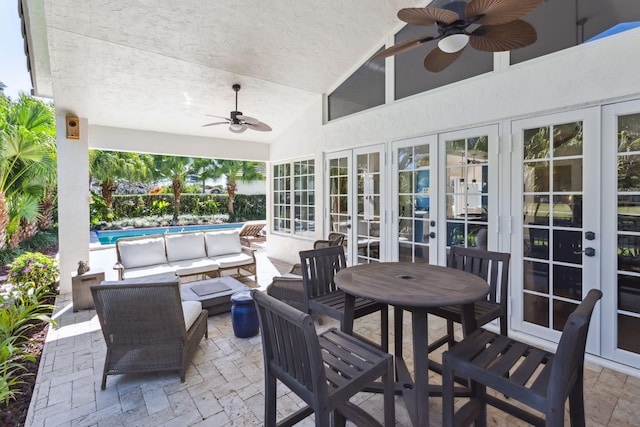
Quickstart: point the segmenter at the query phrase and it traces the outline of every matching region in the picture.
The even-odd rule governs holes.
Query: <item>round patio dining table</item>
[[[487,282],[475,275],[456,269],[427,264],[394,262],[359,264],[339,271],[334,278],[336,285],[345,292],[345,317],[343,328],[346,333],[353,333],[353,312],[355,297],[366,298],[378,302],[393,305],[395,309],[395,320],[394,325],[396,374],[413,426],[429,426],[428,395],[428,320],[427,313],[429,308],[452,305],[462,305],[463,331],[465,335],[476,328],[473,303],[485,297],[490,292]],[[412,379],[402,355],[402,315],[404,309],[412,313],[412,330],[414,374]]]

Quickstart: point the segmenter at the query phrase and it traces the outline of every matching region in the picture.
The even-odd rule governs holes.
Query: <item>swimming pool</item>
[[[225,224],[214,224],[202,225],[180,226],[157,227],[149,228],[134,228],[121,230],[95,231],[96,238],[100,245],[107,245],[114,244],[119,239],[125,237],[132,237],[150,235],[159,235],[169,233],[174,233],[186,231],[207,231],[242,228],[243,223],[227,223]]]

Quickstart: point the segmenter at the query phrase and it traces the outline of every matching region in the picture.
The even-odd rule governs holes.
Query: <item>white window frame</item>
[[[302,237],[314,237],[317,220],[315,216],[315,211],[317,200],[317,192],[315,181],[317,167],[315,158],[305,158],[272,164],[272,206],[273,218],[272,225],[274,233]],[[306,183],[305,188],[296,188],[296,182]],[[288,165],[288,175],[281,173],[284,165]],[[303,165],[307,167],[304,173],[298,173]],[[301,199],[296,202],[296,192],[300,193]],[[313,166],[313,171],[309,172],[309,166]],[[297,229],[299,224],[301,229]]]

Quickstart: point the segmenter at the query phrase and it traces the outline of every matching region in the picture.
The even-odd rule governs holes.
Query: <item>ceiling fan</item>
[[[211,115],[207,116],[224,119],[224,122],[215,122],[202,125],[205,127],[222,124],[229,124],[229,130],[234,133],[241,133],[249,129],[260,131],[271,131],[272,129],[270,126],[254,118],[243,115],[241,111],[238,111],[238,93],[241,88],[240,84],[235,84],[231,87],[236,93],[235,111],[230,112],[230,118]]]
[[[452,1],[440,7],[405,8],[398,11],[398,18],[409,24],[427,26],[437,25],[438,36],[421,36],[404,41],[386,49],[372,57],[372,61],[405,52],[433,40],[439,40],[437,45],[424,57],[424,67],[431,72],[440,72],[453,63],[462,53],[467,44],[480,51],[493,52],[514,50],[533,44],[538,37],[533,26],[519,18],[535,9],[543,0],[472,0],[468,2],[462,1]]]

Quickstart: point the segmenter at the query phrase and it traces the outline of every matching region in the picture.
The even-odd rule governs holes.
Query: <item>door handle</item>
[[[430,232],[429,235],[430,238],[434,238],[436,237],[436,233],[434,232]]]
[[[590,247],[588,247],[581,251],[574,251],[573,253],[576,255],[583,253],[587,256],[592,257],[594,257],[596,252],[594,248]]]

